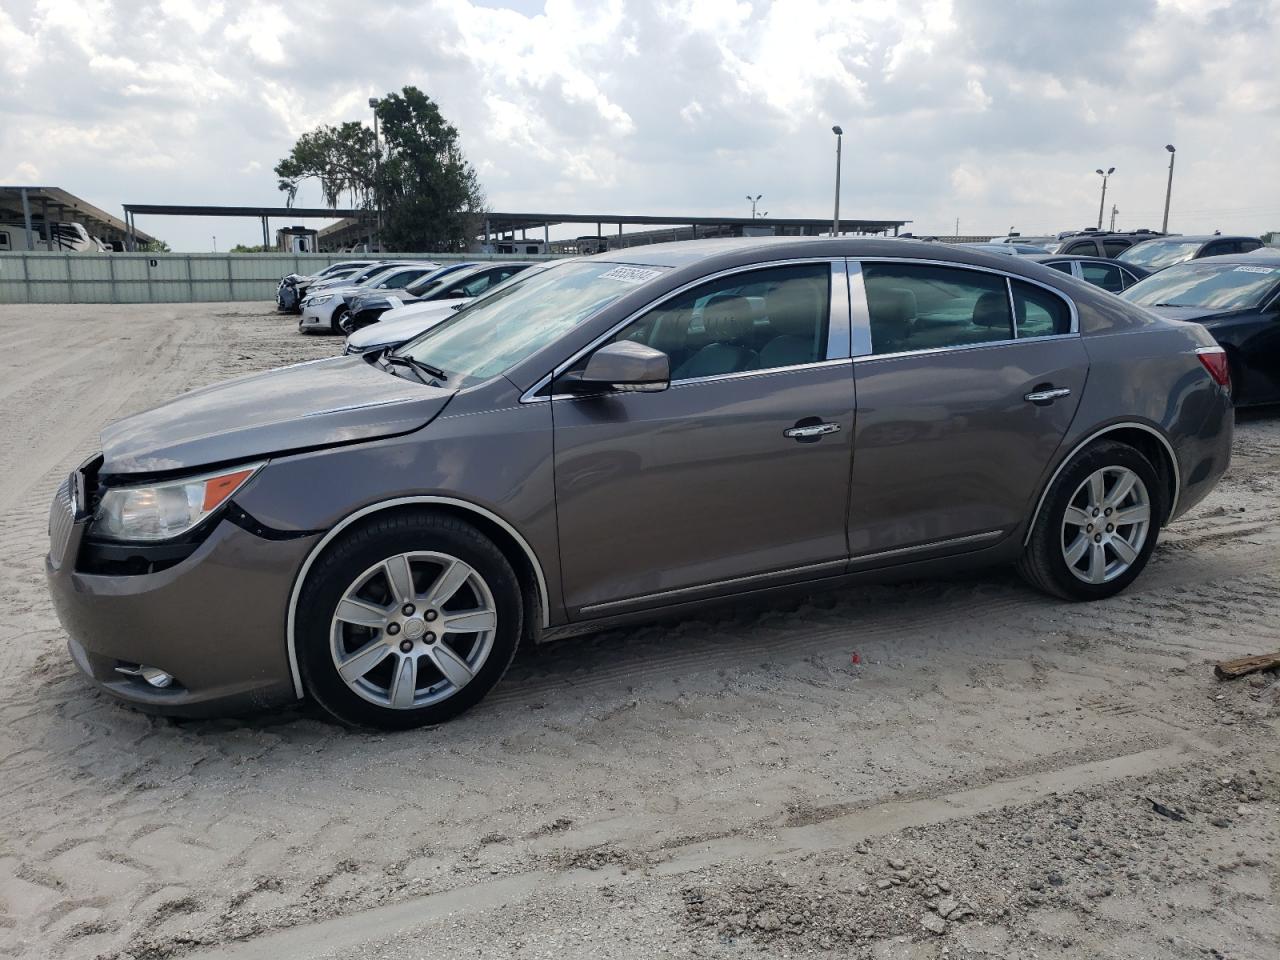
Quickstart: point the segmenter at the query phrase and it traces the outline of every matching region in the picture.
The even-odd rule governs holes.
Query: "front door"
[[[1027,516],[1042,477],[1073,418],[1089,366],[1067,301],[1047,288],[984,271],[920,264],[867,262],[862,264],[872,353],[855,361],[858,413],[850,502],[850,547],[855,566],[918,559],[975,549],[998,542]]]
[[[841,571],[847,555],[846,524],[854,398],[851,362],[848,358],[848,297],[843,264],[824,261],[736,272],[674,295],[635,319],[612,338],[640,341],[668,354],[672,371],[670,388],[658,393],[607,392],[585,397],[555,396],[553,404],[556,491],[564,601],[571,614],[601,615]]]

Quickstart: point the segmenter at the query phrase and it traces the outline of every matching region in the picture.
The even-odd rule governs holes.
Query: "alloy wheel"
[[[1061,548],[1068,568],[1078,579],[1091,584],[1102,584],[1121,576],[1138,560],[1149,532],[1151,517],[1151,500],[1146,486],[1136,472],[1125,467],[1109,466],[1095,471],[1080,484],[1068,504],[1062,521]]]
[[[498,623],[497,606],[489,586],[476,569],[456,557],[440,552],[421,551],[394,555],[366,569],[344,591],[331,620],[330,651],[334,667],[344,683],[359,696],[376,705],[401,710],[415,709],[444,701],[468,684],[485,663],[492,649]]]

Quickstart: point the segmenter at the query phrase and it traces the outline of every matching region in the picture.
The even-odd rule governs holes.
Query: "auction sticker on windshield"
[[[1264,267],[1248,265],[1243,265],[1235,268],[1235,272],[1244,272],[1260,274],[1270,274],[1276,272],[1279,268]]]
[[[646,282],[661,275],[661,271],[641,268],[619,266],[601,275],[600,279],[610,279],[629,284],[638,284]]]

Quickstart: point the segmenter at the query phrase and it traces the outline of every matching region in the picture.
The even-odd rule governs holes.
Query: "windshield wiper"
[[[387,352],[380,358],[389,365],[397,365],[405,367],[413,371],[416,377],[425,384],[431,385],[422,375],[424,373],[441,382],[447,381],[447,374],[442,370],[432,365],[408,356],[397,355]]]

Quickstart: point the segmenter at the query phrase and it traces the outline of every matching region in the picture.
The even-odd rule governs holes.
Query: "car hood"
[[[1146,309],[1166,319],[1188,322],[1204,323],[1250,311],[1246,310],[1223,308],[1214,308],[1198,306],[1150,306]]]
[[[439,301],[412,306],[421,308],[410,312],[407,307],[389,311],[378,321],[351,334],[347,341],[349,347],[363,351],[375,346],[403,343],[454,314],[456,305],[467,301]],[[393,318],[393,314],[403,314],[397,319]]]
[[[105,475],[182,470],[407,433],[428,424],[444,407],[456,391],[447,387],[432,387],[386,372],[357,357],[336,357],[270,370],[191,391],[164,404],[109,425],[102,432],[104,462],[101,469]]]

